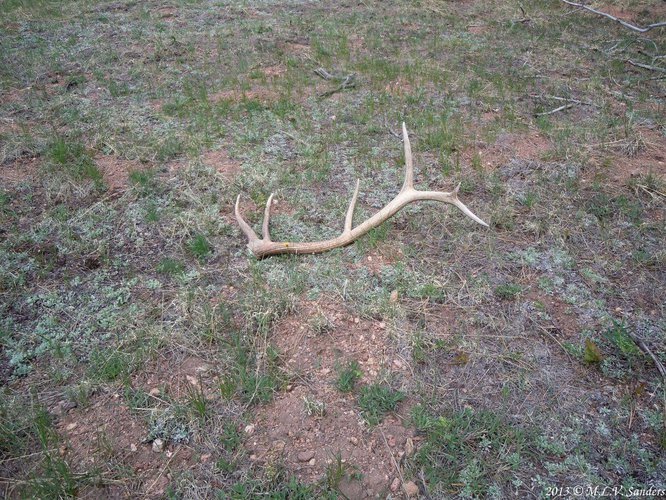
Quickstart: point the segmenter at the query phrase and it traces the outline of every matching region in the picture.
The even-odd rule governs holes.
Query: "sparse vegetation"
[[[429,498],[546,498],[554,485],[666,489],[665,384],[659,368],[666,360],[664,119],[666,29],[635,33],[610,20],[553,1],[514,3],[501,1],[352,3],[324,2],[78,1],[4,0],[0,5],[0,489],[7,498],[345,498],[401,496],[409,483]],[[449,191],[459,184],[459,198],[492,226],[482,229],[450,207],[414,203],[352,244],[321,255],[286,255],[257,260],[250,254],[232,213],[237,194],[242,194],[242,211],[258,232],[267,196],[276,192],[270,231],[274,241],[316,241],[337,236],[357,178],[361,182],[354,222],[368,218],[395,196],[404,166],[400,122],[408,125],[413,148],[416,188]],[[663,2],[599,0],[593,6],[641,26],[666,19]],[[351,74],[354,83],[330,94]],[[318,67],[334,75],[323,80]]]
[[[340,367],[338,377],[336,383],[336,387],[342,392],[352,392],[354,389],[357,381],[362,377],[363,373],[358,362],[356,360],[352,360],[345,365]]]
[[[369,425],[376,425],[381,422],[384,416],[388,413],[396,410],[398,403],[404,399],[404,394],[391,388],[392,387],[382,384],[371,384],[373,385],[363,387],[360,392],[359,403],[363,417]]]

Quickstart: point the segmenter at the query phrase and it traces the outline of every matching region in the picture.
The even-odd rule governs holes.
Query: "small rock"
[[[316,462],[317,461],[313,458],[308,462],[310,466],[314,466]]]
[[[79,425],[76,423],[71,423],[66,426],[66,430],[69,431],[73,430]]]
[[[149,391],[149,395],[155,397],[160,395],[160,389],[156,387],[154,388],[153,388]]]
[[[354,319],[354,323],[357,324],[360,322],[360,318],[359,317],[355,317]]]
[[[392,482],[390,486],[390,490],[394,493],[397,492],[400,486],[400,480],[397,476]]]
[[[396,358],[393,362],[394,366],[399,369],[401,369],[403,368],[403,364],[401,360],[397,359]]]
[[[391,435],[390,434],[387,438],[388,443],[390,447],[395,447],[396,445],[396,440],[395,436]]]
[[[410,457],[414,454],[415,450],[415,446],[413,441],[412,438],[407,438],[406,442],[405,443],[404,450],[407,457]]]
[[[196,377],[190,375],[186,375],[186,378],[189,383],[194,386],[198,386],[199,384],[199,383]]]
[[[405,493],[406,493],[408,497],[413,497],[418,496],[419,492],[419,489],[417,485],[412,481],[408,481],[404,486]]]
[[[130,449],[132,452],[136,452],[138,449],[137,445],[133,443],[130,445]]]
[[[253,454],[251,454],[249,458],[250,458],[251,461],[256,461],[257,459],[257,455]]]
[[[163,440],[158,438],[154,440],[152,444],[152,448],[153,452],[157,453],[161,453],[164,449],[164,442]]]
[[[313,450],[309,450],[298,453],[297,457],[300,462],[308,462],[312,459],[313,459],[315,455],[315,451]]]
[[[284,441],[278,440],[273,443],[272,449],[277,450],[275,451],[282,452],[285,448],[286,444]]]
[[[398,292],[397,290],[393,290],[390,295],[390,302],[393,303],[397,302],[398,300]]]
[[[357,447],[358,443],[358,438],[357,438],[353,436],[349,438],[350,443]]]
[[[211,454],[202,454],[200,458],[201,463],[205,463],[209,461],[211,457]]]
[[[255,425],[253,424],[249,424],[244,428],[244,432],[249,435],[251,435],[254,433],[255,429]]]
[[[386,323],[384,322],[380,322],[378,326],[382,330],[386,328]]]

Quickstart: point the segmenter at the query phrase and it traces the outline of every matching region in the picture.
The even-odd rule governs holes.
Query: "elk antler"
[[[257,258],[280,254],[311,254],[323,252],[348,245],[372,229],[378,226],[391,217],[406,205],[415,201],[428,200],[437,201],[452,204],[459,208],[464,214],[480,224],[487,227],[486,223],[469,210],[457,197],[460,184],[451,192],[427,191],[416,190],[413,186],[413,165],[411,147],[406,127],[404,122],[402,126],[405,158],[405,179],[401,190],[398,195],[377,213],[352,229],[352,219],[360,185],[358,180],[347,212],[343,231],[338,237],[327,240],[311,242],[271,242],[269,231],[269,220],[273,193],[267,200],[262,228],[262,239],[259,239],[255,232],[242,217],[239,209],[240,195],[238,195],[235,206],[235,215],[241,229],[248,239],[248,247]]]

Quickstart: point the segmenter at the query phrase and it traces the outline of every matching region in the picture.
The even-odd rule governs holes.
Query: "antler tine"
[[[242,231],[246,236],[250,244],[256,241],[259,241],[259,239],[255,232],[243,218],[240,213],[239,207],[240,199],[240,195],[238,195],[235,206],[235,215],[238,223]]]
[[[360,179],[357,179],[355,190],[352,197],[348,210],[346,214],[345,223],[343,233],[344,234],[350,233],[352,228],[352,223],[355,206],[357,199],[359,188],[360,183]]]
[[[267,201],[264,214],[264,218],[262,226],[262,232],[263,240],[269,242],[271,241],[269,231],[269,221],[270,217],[272,200],[274,195],[272,192]]]
[[[409,190],[413,190],[413,162],[412,155],[411,146],[405,122],[402,123],[403,141],[404,146],[405,166],[405,177],[403,185],[401,189],[401,193]]]
[[[462,183],[459,183],[451,194],[452,194],[452,198],[451,202],[458,208],[467,216],[476,222],[486,227],[490,226],[473,213],[464,203],[460,201],[457,195],[460,187]]]

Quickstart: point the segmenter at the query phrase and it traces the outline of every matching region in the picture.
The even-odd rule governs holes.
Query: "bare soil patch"
[[[306,302],[298,314],[287,318],[278,325],[271,340],[283,355],[286,369],[294,374],[294,381],[285,393],[278,394],[273,402],[257,411],[251,433],[248,437],[246,445],[254,461],[265,464],[280,460],[298,478],[307,482],[321,480],[335,464],[338,456],[344,464],[349,476],[340,484],[341,491],[350,498],[365,498],[378,494],[387,495],[398,474],[396,468],[407,451],[413,452],[413,443],[418,440],[403,420],[409,403],[403,403],[396,415],[390,415],[375,427],[367,426],[360,413],[356,395],[340,392],[335,386],[340,367],[352,360],[357,360],[364,374],[358,383],[364,385],[379,381],[390,372],[399,380],[409,376],[407,364],[401,359],[391,344],[385,324],[348,316],[340,304],[329,302]],[[315,332],[307,326],[317,317],[325,317],[331,326],[323,332]],[[323,415],[308,415],[306,401],[323,403],[325,410]],[[352,479],[354,472],[361,472],[363,477]]]
[[[11,185],[35,179],[39,168],[40,162],[36,157],[31,158],[24,158],[18,159],[8,164],[0,165],[0,179],[3,184]]]
[[[182,470],[188,467],[188,463],[192,457],[192,450],[184,445],[166,446],[164,451],[160,453],[153,451],[151,443],[143,441],[148,431],[144,418],[132,413],[118,393],[98,397],[88,408],[74,410],[57,423],[57,428],[65,443],[60,450],[61,454],[66,457],[75,470],[90,470],[96,467],[105,471],[104,476],[111,475],[114,468],[132,469],[134,481],[111,482],[101,489],[97,488],[88,492],[82,492],[83,497],[92,497],[103,494],[105,498],[126,498],[133,495],[152,498],[162,497],[171,478],[170,470]]]
[[[134,171],[143,169],[141,163],[137,161],[127,160],[111,155],[104,155],[95,158],[96,165],[102,173],[104,180],[112,191],[122,191],[128,188],[129,182],[129,175]]]
[[[241,170],[241,166],[239,162],[230,158],[227,151],[223,150],[212,150],[204,153],[201,157],[201,161],[205,164],[213,167],[226,179],[230,181],[234,180]]]
[[[210,96],[211,102],[215,103],[226,100],[228,101],[239,102],[245,100],[255,100],[265,104],[269,104],[275,102],[279,99],[279,94],[273,90],[256,86],[249,90],[228,90],[215,93]]]

